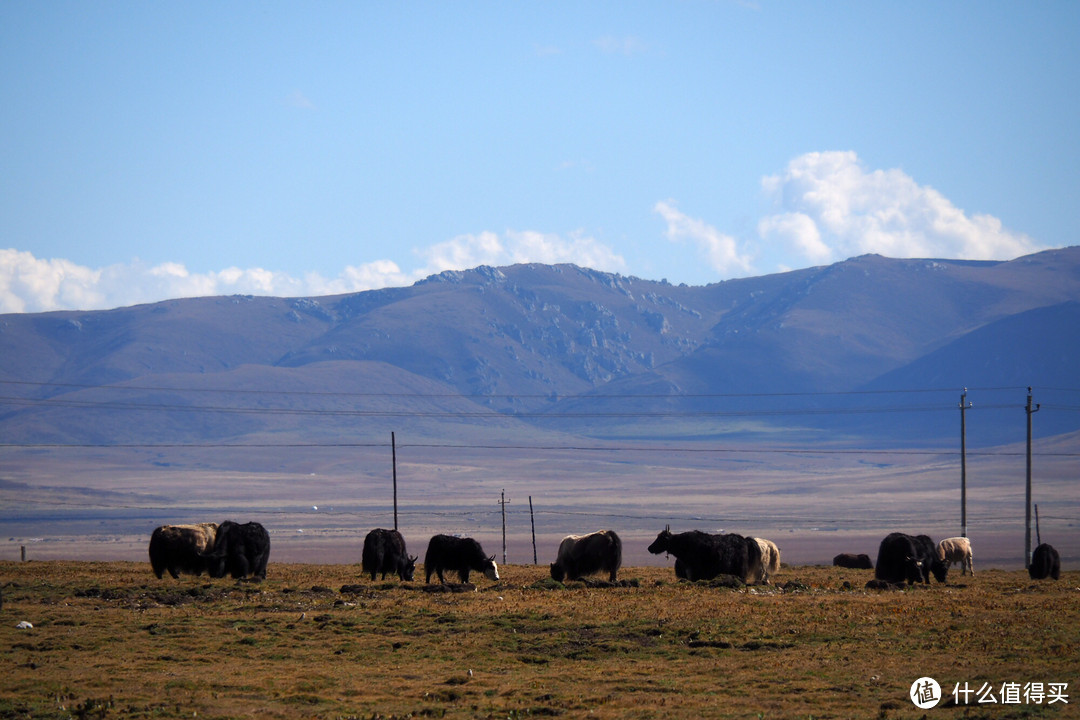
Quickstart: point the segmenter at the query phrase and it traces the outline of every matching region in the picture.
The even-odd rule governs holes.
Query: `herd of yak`
[[[166,570],[176,579],[181,572],[198,575],[205,571],[212,577],[265,578],[270,549],[270,536],[261,524],[226,521],[220,524],[166,525],[154,530],[148,551],[154,573],[160,579]],[[710,534],[698,531],[672,533],[668,526],[648,548],[650,553],[673,555],[675,576],[691,581],[713,580],[721,576],[732,576],[747,584],[767,583],[780,567],[780,550],[769,540],[733,534]],[[950,566],[960,562],[963,574],[973,573],[971,542],[965,537],[948,538],[936,544],[929,536],[891,533],[881,541],[876,564],[867,555],[839,554],[832,560],[835,566],[875,570],[875,577],[867,587],[881,587],[930,582],[931,575],[943,584]],[[622,561],[622,541],[613,530],[603,530],[584,535],[569,535],[561,541],[555,562],[549,566],[554,581],[577,580],[596,573],[605,573],[614,584]],[[427,584],[434,574],[445,585],[444,573],[456,572],[461,583],[467,583],[471,571],[481,572],[492,581],[500,580],[494,557],[486,555],[479,542],[471,538],[437,534],[430,539],[424,561]],[[377,528],[366,535],[362,553],[362,571],[371,576],[395,574],[403,581],[413,581],[417,557],[408,554],[403,536],[398,531]],[[1052,546],[1040,543],[1033,554],[1029,570],[1032,579],[1060,578],[1060,556]]]

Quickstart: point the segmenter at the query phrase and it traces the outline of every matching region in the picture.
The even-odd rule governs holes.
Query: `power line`
[[[751,517],[733,515],[723,516],[712,516],[681,512],[653,513],[617,512],[613,510],[578,510],[538,509],[534,514],[558,517],[598,517],[615,519],[659,521],[668,520],[720,524],[774,523],[800,525],[841,525],[850,526],[878,524],[883,520],[889,520],[891,516],[856,517],[840,517],[829,515],[809,515],[755,514]],[[206,512],[205,508],[170,507],[157,504],[144,504],[140,505],[115,503],[42,500],[24,500],[24,502],[51,507],[75,507],[94,510],[138,510],[174,513],[179,511]],[[248,510],[262,515],[324,517],[358,517],[388,512],[386,507],[368,507],[360,509],[320,511],[316,514],[299,505],[296,510]],[[503,510],[479,506],[450,510],[405,510],[400,512],[401,516],[446,518],[465,517],[497,517]],[[1010,515],[979,515],[979,522],[1010,522],[1018,520]],[[951,519],[948,513],[920,518],[930,524],[948,523]],[[1040,519],[1060,522],[1080,522],[1080,517],[1042,515]],[[506,515],[525,516],[529,511],[524,508],[505,509]]]
[[[408,410],[250,407],[215,405],[194,405],[82,400],[67,398],[33,398],[0,396],[0,404],[14,405],[27,407],[170,412],[208,412],[228,414],[321,416],[340,417],[413,417],[436,418],[524,418],[535,419],[558,418],[622,418],[719,417],[759,417],[805,415],[841,415],[952,411],[952,403],[913,405],[835,407],[818,408],[810,407],[780,409],[728,410],[584,411],[578,412],[537,410],[531,411],[486,409],[474,410]],[[1023,406],[1011,404],[981,404],[972,410],[1011,409]],[[1080,406],[1050,406],[1057,409],[1078,410]],[[412,398],[421,398],[426,396],[406,396]],[[667,396],[653,396],[659,399]]]
[[[333,397],[488,398],[548,399],[553,401],[578,400],[638,399],[645,398],[665,399],[688,398],[743,398],[847,396],[933,393],[949,393],[957,391],[956,387],[832,391],[761,392],[745,393],[681,393],[677,394],[653,393],[595,393],[564,395],[556,393],[470,393],[448,392],[443,393],[315,391],[267,389],[213,388],[199,388],[152,385],[128,385],[108,384],[98,385],[85,383],[15,380],[0,380],[0,385],[19,385],[37,387],[54,387],[78,389],[228,394]],[[1027,386],[1000,386],[968,387],[969,391],[982,392],[1023,391]],[[1047,388],[1038,389],[1068,392],[1080,392],[1080,388]]]
[[[935,412],[952,409],[944,405],[832,408],[803,408],[768,410],[686,411],[611,411],[565,412],[478,410],[474,411],[368,410],[353,410],[177,405],[138,403],[128,403],[0,397],[0,404],[54,408],[174,412],[208,412],[229,414],[324,416],[347,417],[414,417],[437,418],[604,418],[735,417],[865,414],[913,412]]]
[[[781,447],[731,448],[679,446],[585,445],[454,444],[448,443],[398,443],[397,448],[415,448],[508,451],[564,452],[627,452],[685,454],[752,454],[833,455],[910,456],[949,457],[957,452],[952,449],[901,449],[787,448]],[[224,449],[311,448],[389,448],[388,442],[351,442],[222,443],[0,443],[0,448],[13,449]],[[1026,455],[1021,451],[969,451],[968,456],[993,457],[1017,457]],[[1080,457],[1080,452],[1048,452],[1040,452],[1040,457]]]

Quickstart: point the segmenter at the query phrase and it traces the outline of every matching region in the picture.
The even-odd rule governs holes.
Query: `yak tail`
[[[773,543],[770,542],[770,550],[767,569],[770,575],[778,572],[781,564],[781,560],[779,548]]]
[[[744,538],[748,556],[748,565],[746,575],[743,581],[748,584],[759,581],[763,576],[764,565],[760,546],[755,538],[751,537]]]

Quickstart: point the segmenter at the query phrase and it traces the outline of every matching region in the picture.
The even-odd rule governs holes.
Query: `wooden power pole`
[[[392,466],[393,488],[393,502],[394,524],[394,529],[398,531],[398,515],[397,492],[397,480],[396,457],[396,443],[395,434],[392,430],[391,436],[392,450]]]
[[[501,492],[500,500],[502,520],[502,560],[503,564],[506,564],[506,516],[505,506],[511,501],[505,498],[505,488]]]
[[[961,417],[960,431],[961,443],[961,536],[967,538],[966,496],[967,494],[966,483],[966,410],[973,406],[966,400],[967,394],[967,388],[964,388],[961,397],[959,406]]]
[[[529,497],[530,518],[532,534],[532,541],[534,560],[534,565],[538,565],[535,530],[535,523],[533,509],[532,497],[530,495]]]
[[[1039,410],[1040,404],[1032,405],[1032,390],[1029,386],[1026,405],[1027,425],[1026,468],[1025,517],[1025,567],[1030,569],[1032,552],[1031,543],[1032,517],[1032,415]]]

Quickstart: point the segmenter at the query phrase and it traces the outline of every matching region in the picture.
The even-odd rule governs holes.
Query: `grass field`
[[[429,592],[422,583],[373,582],[360,577],[358,565],[271,565],[268,580],[259,584],[202,578],[155,579],[146,563],[0,562],[3,602],[0,620],[0,718],[143,718],[242,717],[299,718],[443,717],[454,718],[594,717],[605,718],[960,718],[1076,717],[1080,696],[1080,573],[1069,572],[1059,581],[1031,582],[1023,572],[984,571],[970,579],[953,572],[950,584],[883,592],[862,589],[870,572],[810,566],[784,567],[773,586],[733,589],[675,582],[670,568],[624,568],[622,587],[559,586],[546,579],[546,567],[507,565],[498,584],[481,579],[465,592]],[[938,679],[948,706],[955,684],[992,685],[999,703],[918,710],[908,698],[909,687],[922,675]],[[1069,702],[1000,704],[1002,683],[1068,683]],[[34,629],[15,628],[25,619]]]

